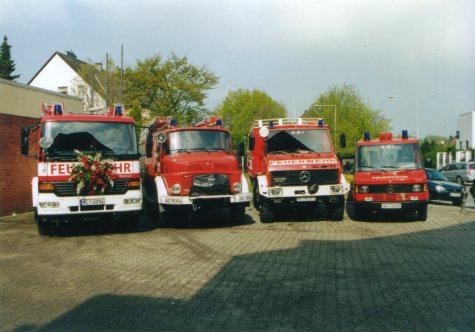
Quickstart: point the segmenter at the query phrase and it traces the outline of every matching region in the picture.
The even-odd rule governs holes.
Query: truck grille
[[[298,186],[314,184],[322,185],[335,184],[339,184],[338,173],[338,169],[323,169],[319,170],[309,170],[287,171],[279,171],[271,172],[271,186]]]
[[[76,189],[76,183],[68,181],[69,182],[59,182],[53,183],[55,188],[55,194],[60,197],[78,196]],[[107,188],[104,194],[110,195],[114,195],[125,194],[127,191],[128,180],[119,179],[121,180],[114,180],[114,185]]]
[[[412,192],[412,184],[391,184],[389,185],[386,184],[382,185],[369,185],[369,193],[408,193]]]
[[[230,186],[228,177],[222,174],[205,174],[201,175],[198,175],[194,177],[192,186],[190,192],[190,196],[213,195],[226,195],[231,194]]]

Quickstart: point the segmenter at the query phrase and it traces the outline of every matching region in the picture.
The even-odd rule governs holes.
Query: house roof
[[[57,55],[65,62],[77,73],[78,73],[80,65],[87,64],[84,61],[77,59],[73,52],[67,52],[67,54],[66,54],[56,51],[46,62],[34,76],[32,77],[28,83],[28,85],[31,83],[56,55]]]

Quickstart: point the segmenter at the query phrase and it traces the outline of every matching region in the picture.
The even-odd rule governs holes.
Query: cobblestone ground
[[[439,203],[429,205],[429,219],[421,223],[408,217],[389,218],[374,217],[369,221],[353,221],[347,214],[343,222],[331,222],[309,215],[300,219],[291,218],[290,214],[271,224],[261,224],[254,209],[248,209],[245,221],[240,224],[232,223],[228,212],[211,212],[201,219],[158,227],[150,215],[143,215],[138,232],[121,232],[110,223],[89,222],[87,226],[67,225],[60,236],[44,237],[37,235],[32,213],[0,219],[0,331],[10,331],[175,330],[237,331],[258,330],[287,331],[315,330],[330,331],[475,331],[475,209],[454,207],[449,204]]]

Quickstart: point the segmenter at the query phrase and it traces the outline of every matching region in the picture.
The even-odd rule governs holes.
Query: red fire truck
[[[43,115],[38,126],[21,128],[21,153],[28,155],[29,135],[31,131],[36,131],[39,143],[36,152],[38,163],[38,172],[32,181],[32,197],[38,231],[42,236],[54,233],[59,223],[79,219],[97,218],[103,216],[109,216],[123,226],[132,227],[137,225],[142,207],[142,197],[138,148],[134,120],[124,115],[124,111],[122,105],[116,105],[105,114],[65,114],[63,104],[43,104]]]
[[[274,219],[276,211],[280,208],[301,207],[306,205],[315,206],[319,203],[326,204],[327,217],[332,220],[339,221],[344,218],[345,202],[344,194],[349,191],[349,186],[342,172],[341,164],[336,155],[331,138],[330,130],[322,118],[282,118],[279,119],[256,120],[249,134],[249,145],[248,168],[252,182],[254,207],[260,211],[260,222],[270,222]],[[340,146],[345,147],[344,136],[341,136]]]
[[[369,133],[364,133],[364,139],[357,142],[355,158],[355,166],[354,183],[352,194],[354,201],[354,210],[356,218],[360,218],[369,212],[380,212],[384,211],[398,213],[416,211],[418,220],[425,221],[427,217],[428,193],[426,179],[418,139],[408,138],[408,133],[404,129],[401,138],[394,138],[392,133],[380,133],[378,139],[371,140]]]
[[[233,219],[237,221],[242,220],[245,215],[245,207],[249,206],[251,197],[247,181],[239,167],[237,159],[232,146],[231,136],[228,130],[222,126],[222,117],[208,117],[189,126],[178,127],[175,119],[164,117],[156,117],[142,133],[141,146],[146,157],[142,161],[142,168],[144,180],[144,198],[156,207],[160,207],[165,211],[164,216],[168,219],[174,219],[178,217],[191,216],[193,211],[205,210],[212,208],[229,208]]]

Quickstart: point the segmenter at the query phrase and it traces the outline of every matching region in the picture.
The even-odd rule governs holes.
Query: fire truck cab
[[[426,179],[418,139],[408,138],[408,133],[404,129],[401,138],[394,138],[392,133],[380,133],[377,139],[371,141],[369,132],[364,134],[364,139],[357,142],[355,157],[355,163],[354,184],[352,192],[355,216],[360,218],[369,212],[388,212],[399,213],[416,211],[418,220],[425,221],[427,217],[428,193]]]
[[[134,120],[124,115],[124,111],[122,105],[116,105],[108,110],[106,114],[65,114],[64,104],[43,104],[43,115],[38,126],[21,128],[21,153],[28,156],[29,135],[31,131],[36,131],[39,143],[36,149],[36,154],[38,161],[38,172],[32,181],[32,197],[38,231],[42,236],[53,233],[60,222],[67,222],[73,219],[96,218],[102,216],[109,216],[128,228],[135,227],[138,223],[142,206],[142,197],[138,148]],[[72,180],[72,170],[78,163],[78,151],[87,154],[100,154],[110,162],[111,166],[110,176],[111,182],[109,187],[101,192],[80,193],[76,183]]]
[[[344,194],[349,191],[349,186],[342,172],[341,164],[336,155],[332,141],[329,128],[321,118],[282,118],[278,119],[256,120],[250,131],[249,138],[249,144],[248,169],[252,183],[254,207],[260,211],[260,222],[271,222],[274,218],[276,211],[280,208],[315,206],[319,203],[326,204],[327,218],[337,221],[343,220],[345,208],[345,199]]]
[[[142,161],[142,171],[144,179],[144,196],[146,200],[154,205],[154,210],[158,207],[162,209],[166,218],[173,219],[179,215],[190,216],[192,212],[214,208],[229,208],[232,218],[236,221],[241,221],[245,215],[245,207],[249,206],[251,197],[247,181],[239,167],[229,131],[223,126],[221,117],[208,117],[189,126],[179,127],[174,119],[166,117],[156,117],[141,134],[141,150],[146,154]]]

